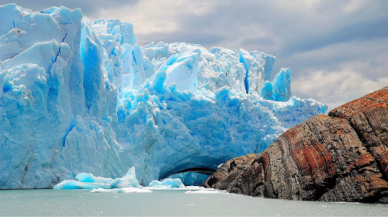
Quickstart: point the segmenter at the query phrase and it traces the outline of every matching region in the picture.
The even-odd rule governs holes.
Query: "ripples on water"
[[[91,193],[90,190],[65,190],[61,191],[47,190],[18,190],[12,191],[4,190],[0,192],[0,215],[4,216],[18,215],[16,216],[36,215],[41,216],[46,215],[89,216],[112,216],[116,215],[127,216],[219,216],[336,216],[384,216],[388,215],[388,205],[374,204],[309,202],[268,199],[251,197],[220,192],[202,192],[192,191],[188,193],[186,191],[156,190],[152,190],[152,193]]]

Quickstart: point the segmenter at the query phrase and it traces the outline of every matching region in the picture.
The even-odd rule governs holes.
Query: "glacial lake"
[[[95,216],[384,216],[388,215],[388,205],[374,204],[310,202],[281,200],[259,198],[225,193],[208,192],[186,193],[186,191],[160,190],[156,190],[151,193],[91,193],[90,190],[64,190],[60,191],[52,190],[2,190],[0,193],[0,215],[5,216]]]

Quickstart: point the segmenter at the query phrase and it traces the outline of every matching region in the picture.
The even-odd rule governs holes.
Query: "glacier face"
[[[121,177],[134,165],[140,184],[147,185],[153,180],[158,180],[180,172],[195,169],[215,170],[220,163],[237,156],[262,151],[287,129],[326,110],[326,106],[314,100],[291,97],[291,77],[289,69],[284,69],[271,81],[275,57],[259,52],[238,51],[221,48],[206,49],[200,45],[184,43],[153,43],[142,47],[137,45],[132,25],[113,19],[84,20],[80,9],[71,10],[64,7],[53,7],[35,13],[14,4],[0,6],[0,189],[50,188],[60,181],[74,179],[77,173],[85,172],[105,177]]]

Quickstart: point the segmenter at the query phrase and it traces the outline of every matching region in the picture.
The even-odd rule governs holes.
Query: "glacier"
[[[291,95],[291,71],[285,68],[276,75],[272,73],[275,57],[258,51],[234,50],[217,47],[209,49],[197,44],[159,42],[141,46],[136,43],[133,25],[116,19],[85,20],[80,9],[71,10],[65,7],[53,7],[35,12],[14,4],[0,6],[0,189],[52,188],[62,181],[75,179],[79,173],[89,173],[97,176],[85,175],[82,179],[92,179],[96,177],[109,177],[113,179],[125,176],[129,168],[135,167],[139,185],[147,185],[154,180],[160,180],[173,176],[181,176],[183,183],[195,182],[199,175],[184,176],[179,173],[216,170],[219,164],[235,157],[263,151],[279,135],[288,129],[316,115],[325,113],[327,106],[312,99],[301,99]],[[117,184],[128,185],[127,180],[118,180]]]

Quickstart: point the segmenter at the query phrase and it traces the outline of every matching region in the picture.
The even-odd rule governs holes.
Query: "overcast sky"
[[[329,105],[330,109],[368,93],[388,85],[388,0],[270,0],[221,0],[217,1],[187,0],[147,0],[143,1],[127,0],[70,0],[66,1],[48,0],[15,0],[14,2],[25,8],[40,10],[54,5],[58,6],[63,5],[71,8],[80,7],[88,19],[101,18],[118,18],[123,21],[133,23],[138,44],[145,45],[152,41],[179,42],[199,43],[208,48],[215,46],[220,46],[232,49],[257,50],[277,56],[274,72],[278,72],[280,68],[287,67],[291,69],[292,75],[292,94],[305,98],[314,98]],[[9,1],[0,0],[0,5],[10,3]]]

